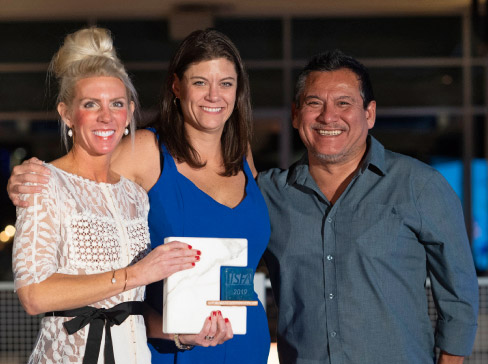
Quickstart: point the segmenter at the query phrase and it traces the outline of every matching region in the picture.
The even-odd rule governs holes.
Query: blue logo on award
[[[253,283],[254,277],[254,271],[252,268],[242,267],[221,267],[221,301],[234,300],[255,300]]]

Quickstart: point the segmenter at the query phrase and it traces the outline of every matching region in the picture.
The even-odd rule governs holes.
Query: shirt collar
[[[375,173],[382,175],[386,175],[385,162],[385,150],[382,144],[369,134],[367,140],[367,151],[365,156],[358,171],[358,174],[363,174],[368,169]],[[319,190],[316,183],[313,179],[309,172],[308,158],[308,154],[306,151],[298,162],[296,162],[290,169],[290,173],[288,179],[288,184],[297,184],[305,186],[317,191]]]
[[[297,184],[307,186],[311,188],[316,184],[309,172],[308,156],[308,152],[306,150],[300,160],[291,166],[288,181],[289,184]]]
[[[358,172],[362,175],[368,167],[372,171],[381,175],[386,175],[385,160],[385,150],[383,145],[371,135],[368,135],[367,140],[367,151],[365,156],[362,162]]]

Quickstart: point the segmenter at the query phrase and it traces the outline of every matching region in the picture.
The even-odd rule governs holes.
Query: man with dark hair
[[[259,175],[258,182],[268,205],[272,228],[271,239],[265,256],[279,313],[278,330],[278,350],[281,363],[312,364],[326,363],[355,364],[435,364],[435,346],[440,349],[439,363],[460,363],[471,352],[477,326],[478,286],[459,200],[448,184],[436,170],[416,160],[387,150],[368,133],[375,123],[376,105],[367,70],[362,64],[338,51],[332,51],[314,56],[298,78],[293,115],[293,123],[307,149],[302,159],[286,170],[273,169]],[[429,276],[438,314],[435,336],[428,314],[425,284]]]

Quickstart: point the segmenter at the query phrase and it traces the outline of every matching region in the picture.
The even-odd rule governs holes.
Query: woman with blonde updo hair
[[[138,109],[138,104],[137,93],[123,65],[116,55],[111,36],[108,30],[101,28],[92,28],[88,29],[84,29],[69,35],[65,38],[63,46],[55,55],[50,63],[49,70],[58,80],[59,88],[57,99],[57,104],[62,102],[66,103],[73,98],[74,87],[77,81],[81,78],[85,78],[90,75],[107,76],[112,76],[120,79],[125,86],[127,94],[131,103],[134,103],[134,110]],[[68,148],[67,135],[67,125],[63,122],[61,126],[63,141],[67,149]],[[136,128],[133,115],[131,115],[131,121],[129,125],[130,133],[133,136]]]
[[[137,104],[137,95],[124,67],[116,55],[109,31],[98,28],[81,29],[67,36],[62,47],[53,58],[49,68],[59,83],[57,109],[62,120],[63,139],[71,138],[72,146],[64,156],[44,165],[50,172],[50,178],[42,193],[21,196],[31,207],[18,207],[13,256],[15,287],[23,307],[30,315],[45,314],[40,326],[40,333],[29,363],[80,363],[89,364],[150,363],[151,355],[146,343],[146,331],[142,314],[145,285],[161,280],[180,270],[192,268],[199,259],[200,252],[181,242],[166,244],[149,251],[150,242],[147,219],[149,208],[148,197],[143,188],[113,171],[111,164],[112,153],[124,135],[134,131],[133,115]]]

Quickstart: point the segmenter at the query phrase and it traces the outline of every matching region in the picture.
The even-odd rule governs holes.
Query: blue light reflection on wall
[[[478,271],[488,271],[488,174],[487,161],[483,159],[474,159],[471,164],[472,186],[472,201],[473,215],[472,238],[472,248],[475,265]],[[432,166],[438,170],[446,179],[463,202],[462,184],[463,168],[462,161],[458,160],[447,160],[438,158],[433,160]]]

